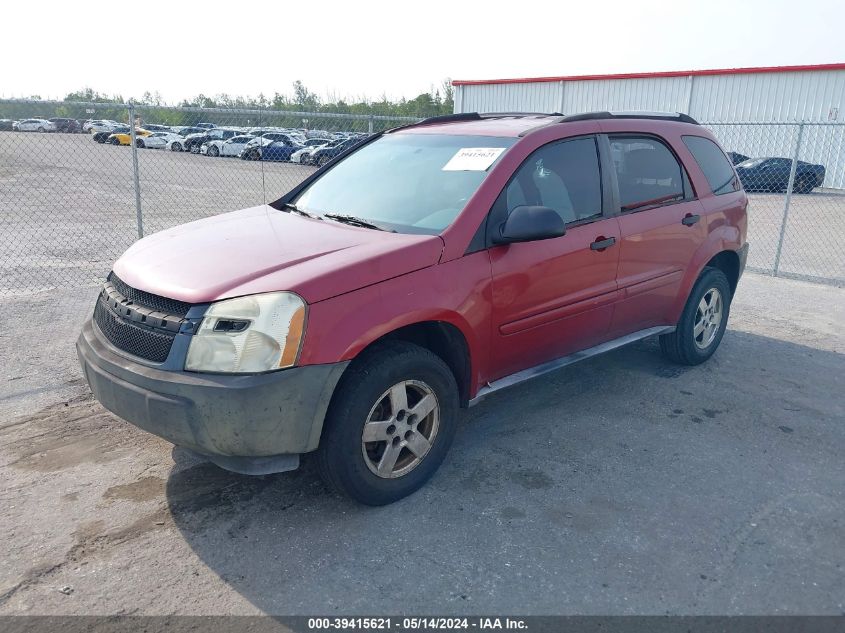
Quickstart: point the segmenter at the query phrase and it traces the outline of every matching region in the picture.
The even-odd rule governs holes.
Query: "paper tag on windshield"
[[[442,169],[445,171],[486,171],[499,156],[504,152],[505,148],[461,148],[448,162]]]

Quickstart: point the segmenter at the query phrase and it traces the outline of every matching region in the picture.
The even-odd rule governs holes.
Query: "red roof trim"
[[[828,64],[738,68],[722,69],[650,72],[614,74],[585,75],[545,77],[477,80],[452,80],[452,86],[465,85],[505,84],[547,82],[600,80],[698,76],[744,74],[767,73],[800,72],[838,70],[845,70],[845,63],[832,63]]]

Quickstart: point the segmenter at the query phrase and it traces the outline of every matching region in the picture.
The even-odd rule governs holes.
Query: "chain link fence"
[[[0,297],[32,293],[53,288],[99,284],[115,259],[138,237],[193,220],[274,200],[357,138],[416,119],[338,113],[160,107],[116,104],[0,100],[0,230],[2,234]],[[845,245],[839,237],[845,233],[845,124],[727,123],[707,124],[738,165],[738,172],[749,194],[749,268],[761,272],[845,286]]]
[[[409,118],[337,113],[266,110],[155,107],[126,104],[0,100],[0,230],[3,236],[0,257],[0,296],[26,294],[58,287],[100,284],[115,259],[139,237],[196,219],[272,201],[306,178],[315,168],[368,134],[418,120]]]
[[[845,234],[845,123],[706,123],[732,159],[749,198],[748,216],[750,249],[748,264],[750,269],[774,275],[845,286],[845,245],[840,237]]]

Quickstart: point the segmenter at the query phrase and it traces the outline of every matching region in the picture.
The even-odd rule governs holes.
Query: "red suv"
[[[746,261],[746,198],[732,165],[711,134],[686,115],[602,112],[573,116],[522,114],[463,114],[439,117],[370,137],[330,162],[276,202],[187,224],[140,240],[117,261],[76,344],[91,391],[105,407],[140,427],[236,472],[258,474],[295,469],[302,454],[314,452],[325,480],[367,505],[390,503],[418,489],[441,464],[455,433],[458,411],[493,392],[647,336],[659,335],[662,351],[675,362],[697,365],[713,355],[725,331],[731,300]]]

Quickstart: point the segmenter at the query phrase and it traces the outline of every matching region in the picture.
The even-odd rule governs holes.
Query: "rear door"
[[[515,173],[495,204],[487,227],[498,227],[516,206],[537,205],[553,208],[566,223],[566,235],[552,239],[492,246],[489,250],[492,270],[492,313],[491,380],[592,346],[604,340],[610,327],[616,293],[616,272],[619,255],[619,231],[617,219],[607,216],[609,180],[603,178],[597,136],[589,135],[548,143],[532,153]]]
[[[617,279],[620,294],[610,333],[615,337],[656,326],[669,324],[671,309],[680,289],[685,270],[696,251],[706,237],[706,222],[702,221],[702,206],[696,197],[685,169],[668,142],[658,136],[641,134],[611,134],[607,138],[616,181],[616,203],[621,238]]]

